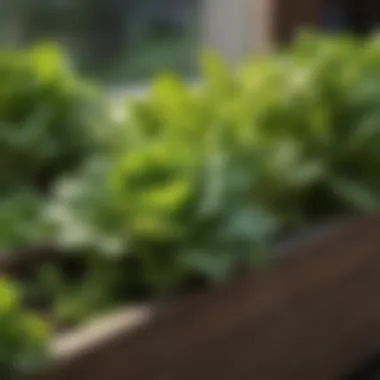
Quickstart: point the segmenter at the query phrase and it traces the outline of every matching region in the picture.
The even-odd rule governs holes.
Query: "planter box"
[[[117,313],[83,330],[59,337],[52,343],[53,365],[43,373],[30,376],[24,380],[126,380],[211,380],[251,380],[338,379],[354,370],[377,353],[380,347],[380,304],[379,299],[380,279],[380,217],[369,217],[358,220],[343,221],[333,225],[317,229],[295,241],[285,243],[277,249],[277,257],[272,266],[260,274],[244,273],[224,286],[154,307],[131,308]]]

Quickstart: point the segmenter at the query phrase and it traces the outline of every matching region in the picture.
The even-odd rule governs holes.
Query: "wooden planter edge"
[[[63,333],[55,336],[51,343],[49,350],[53,361],[58,364],[72,360],[80,355],[86,354],[86,352],[91,351],[94,347],[98,347],[118,336],[121,332],[124,334],[148,323],[154,317],[154,308],[149,306],[129,306],[107,314],[82,327],[69,332]]]
[[[377,291],[380,287],[380,217],[370,217],[344,222],[316,229],[300,238],[282,245],[277,249],[278,257],[269,271],[254,275],[247,273],[218,288],[178,300],[160,308],[146,306],[123,309],[81,330],[57,338],[51,345],[55,365],[43,374],[28,377],[28,379],[73,380],[88,378],[95,380],[115,379],[146,380],[154,378],[187,379],[249,379],[256,377],[262,379],[336,379],[339,374],[353,369],[380,349],[380,306],[376,303]],[[291,363],[297,356],[302,363],[296,366]]]

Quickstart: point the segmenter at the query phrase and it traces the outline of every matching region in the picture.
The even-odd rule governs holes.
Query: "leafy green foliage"
[[[31,186],[40,187],[65,171],[76,166],[93,151],[96,145],[94,129],[102,108],[97,93],[76,77],[56,46],[42,45],[27,51],[0,52],[0,189],[1,193],[12,191],[15,186]]]
[[[78,278],[71,278],[62,269],[53,265],[43,265],[40,270],[37,281],[34,280],[32,292],[41,299],[47,301],[50,306],[51,311],[55,321],[59,323],[62,327],[76,325],[93,318],[115,306],[119,300],[118,286],[120,282],[123,273],[118,261],[97,259],[92,256],[90,261],[86,263],[86,273]]]
[[[209,176],[216,164],[212,160],[206,165],[185,146],[168,146],[155,142],[144,147],[124,154],[112,164],[92,165],[72,183],[64,182],[59,188],[58,199],[49,210],[50,215],[60,226],[60,241],[63,245],[87,250],[91,249],[110,257],[126,254],[128,258],[138,260],[141,272],[141,281],[149,284],[153,291],[165,291],[177,289],[193,273],[201,273],[208,278],[218,279],[223,277],[231,266],[242,259],[255,247],[263,244],[267,232],[272,230],[272,219],[256,207],[248,208],[238,199],[239,187],[229,188],[223,175],[213,179]],[[229,204],[216,197],[233,198]],[[214,262],[214,267],[210,266],[205,262]],[[241,229],[240,224],[245,224],[246,229]],[[220,190],[219,177],[222,182]]]
[[[50,210],[59,226],[61,242],[89,248],[106,256],[118,253],[137,260],[140,264],[142,280],[155,290],[166,291],[180,288],[191,276],[198,275],[209,281],[224,278],[241,261],[258,262],[266,251],[266,245],[279,231],[296,229],[319,218],[346,213],[375,211],[380,201],[379,150],[380,127],[379,108],[380,51],[377,37],[365,42],[345,37],[327,37],[304,34],[289,51],[247,62],[233,72],[211,54],[205,55],[202,62],[204,77],[200,87],[191,91],[172,75],[163,75],[155,80],[147,97],[142,100],[126,102],[124,124],[114,150],[96,164],[91,164],[76,178],[61,182],[55,204]]]
[[[40,282],[61,321],[80,321],[118,302],[119,297],[128,296],[137,289],[145,294],[177,291],[201,279],[203,283],[223,280],[242,262],[258,267],[268,259],[268,244],[282,231],[294,231],[317,220],[344,213],[371,212],[377,210],[380,200],[380,149],[380,41],[377,37],[364,41],[343,37],[325,37],[304,34],[289,51],[246,62],[234,72],[209,53],[202,58],[203,79],[199,87],[190,90],[173,75],[163,75],[156,78],[146,98],[115,105],[117,121],[92,130],[92,122],[70,122],[82,113],[71,106],[83,104],[75,97],[78,81],[68,79],[65,67],[45,65],[43,71],[33,71],[34,85],[29,86],[30,74],[17,66],[23,76],[12,76],[21,82],[8,88],[0,100],[0,115],[5,115],[4,140],[0,176],[15,191],[0,221],[5,226],[0,235],[9,247],[19,241],[31,241],[42,232],[22,227],[29,219],[36,227],[41,223],[52,222],[52,236],[68,251],[82,253],[86,258],[86,274],[75,282],[56,272],[43,272]],[[15,185],[26,184],[31,187],[50,169],[59,179],[53,189],[53,198],[41,205],[39,196],[27,196]],[[46,119],[45,108],[59,113],[57,118]],[[69,166],[76,168],[75,173],[60,175]],[[99,115],[90,106],[88,115]],[[20,131],[21,138],[9,139]],[[38,208],[45,210],[42,215],[34,212]],[[99,139],[107,149],[99,149]],[[32,123],[29,115],[37,115]],[[94,149],[95,156],[87,156]]]
[[[8,375],[15,372],[23,372],[36,369],[46,358],[47,353],[46,351],[49,334],[47,326],[36,316],[22,309],[21,304],[17,290],[9,281],[2,279],[0,282],[0,372],[2,375]]]
[[[64,173],[77,169],[85,159],[100,149],[101,142],[98,128],[106,118],[105,110],[106,104],[102,105],[100,95],[93,89],[74,74],[68,62],[55,45],[41,45],[24,51],[0,51],[0,212],[0,251],[5,252],[23,245],[40,243],[49,238],[49,230],[43,221],[44,197],[54,181]]]
[[[0,225],[0,252],[3,254],[30,245],[36,245],[46,243],[49,236],[50,227],[43,215],[43,210],[44,206],[43,199],[31,191],[24,190],[15,192],[1,200]]]

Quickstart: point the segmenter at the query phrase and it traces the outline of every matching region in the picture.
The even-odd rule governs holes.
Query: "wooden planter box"
[[[357,220],[344,221],[317,229],[295,241],[284,244],[277,249],[276,258],[268,269],[259,274],[248,273],[242,274],[224,286],[159,306],[131,308],[114,314],[85,329],[57,338],[52,344],[53,364],[42,373],[29,376],[25,380],[126,380],[252,380],[339,379],[373,357],[380,348],[380,217],[370,217]]]

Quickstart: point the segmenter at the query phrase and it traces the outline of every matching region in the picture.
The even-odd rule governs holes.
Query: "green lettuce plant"
[[[126,145],[105,158],[91,162],[77,178],[62,181],[57,187],[56,200],[48,210],[49,215],[58,223],[59,241],[64,245],[94,251],[103,255],[122,255],[138,263],[141,273],[141,281],[154,291],[173,291],[181,287],[195,275],[211,281],[222,279],[241,262],[254,261],[260,256],[268,239],[275,231],[276,219],[259,205],[248,201],[254,175],[254,167],[246,164],[252,155],[248,146],[241,148],[233,130],[218,123],[207,125],[208,121],[219,117],[219,110],[203,104],[205,94],[186,92],[180,83],[172,77],[159,78],[145,102],[134,104],[126,111],[125,131]],[[187,121],[186,116],[194,118]]]
[[[1,51],[0,56],[0,217],[0,254],[14,250],[21,246],[45,243],[50,237],[50,232],[42,216],[48,192],[56,180],[63,174],[76,170],[88,158],[103,148],[101,128],[107,129],[111,124],[106,124],[108,103],[103,103],[100,93],[77,76],[59,47],[52,44],[44,44],[23,50]]]
[[[158,77],[144,99],[125,102],[124,115],[115,134],[113,148],[96,161],[91,161],[77,177],[63,180],[57,187],[56,199],[48,210],[56,224],[59,241],[66,246],[84,247],[107,260],[110,255],[120,255],[138,263],[138,276],[151,290],[172,291],[181,288],[194,276],[210,282],[224,278],[241,262],[261,263],[268,244],[282,231],[296,231],[317,221],[347,213],[351,214],[376,211],[380,202],[379,149],[380,129],[379,106],[380,50],[377,36],[365,41],[346,37],[326,37],[321,35],[303,34],[289,50],[247,61],[236,70],[231,70],[211,54],[206,55],[202,61],[203,76],[200,86],[190,90],[171,74]]]
[[[15,186],[33,186],[42,189],[62,173],[75,167],[86,157],[93,152],[97,144],[95,131],[98,123],[102,121],[103,107],[97,92],[76,75],[59,49],[53,45],[40,45],[24,51],[4,51],[0,53],[0,169],[0,194],[12,191]]]

